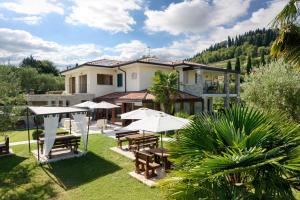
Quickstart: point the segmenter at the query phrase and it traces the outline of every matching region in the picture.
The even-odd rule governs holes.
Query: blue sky
[[[179,60],[189,57],[215,43],[226,39],[228,35],[234,36],[253,29],[267,27],[273,18],[284,6],[287,0],[180,0],[173,1],[167,0],[72,0],[0,0],[0,45],[0,62],[5,63],[9,60],[13,63],[19,63],[21,59],[31,54],[35,57],[41,59],[49,59],[62,66],[103,58],[108,58],[126,60],[138,58],[147,53],[150,46],[150,54],[166,60]]]

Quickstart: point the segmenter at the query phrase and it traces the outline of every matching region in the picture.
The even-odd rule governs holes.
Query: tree
[[[280,111],[286,114],[290,118],[300,123],[300,75],[298,71],[292,70],[290,64],[285,63],[281,60],[269,63],[265,65],[265,67],[258,69],[255,74],[252,74],[247,77],[245,81],[242,85],[243,92],[241,96],[245,103],[251,106],[254,106],[260,109],[267,111]]]
[[[161,184],[161,188],[168,199],[264,199],[296,199],[292,190],[298,188],[300,156],[299,146],[300,142],[299,126],[281,117],[279,113],[267,114],[252,108],[234,106],[217,115],[202,114],[194,118],[190,125],[179,132],[178,139],[173,141],[170,145],[171,159],[174,164],[175,168]]]
[[[252,57],[248,56],[247,61],[247,67],[246,65],[247,74],[250,74],[252,71],[252,67],[251,58]]]
[[[17,75],[20,81],[21,88],[26,92],[28,93],[30,90],[34,90],[36,94],[37,93],[44,93],[48,91],[59,90],[64,90],[64,78],[61,76],[55,76],[51,74],[47,74],[39,73],[36,68],[24,67],[26,68],[21,68],[17,71]]]
[[[241,72],[241,70],[240,66],[241,66],[239,57],[236,58],[235,69],[237,72]]]
[[[284,57],[287,61],[300,67],[300,37],[299,14],[299,8],[298,8],[300,0],[290,0],[280,13],[277,15],[273,21],[273,27],[280,29],[279,34],[276,39],[272,45],[271,51],[271,55],[278,57]]]
[[[263,67],[266,63],[265,60],[265,55],[264,51],[261,51],[260,59],[260,63]]]
[[[21,111],[17,106],[20,105],[24,105],[25,103],[25,99],[21,91],[20,83],[18,78],[16,75],[15,70],[17,70],[10,66],[0,66],[0,133],[14,127],[15,122],[18,120],[18,116]]]
[[[227,63],[227,68],[228,70],[232,70],[232,67],[230,59]]]
[[[177,97],[178,93],[179,81],[179,76],[177,72],[173,71],[169,73],[165,73],[158,70],[153,78],[153,84],[149,89],[151,93],[155,96],[155,101],[162,104],[163,108],[166,113],[171,113],[173,112],[174,102]]]
[[[230,36],[228,36],[227,44],[229,48],[230,47],[232,46],[232,42]]]
[[[40,60],[34,59],[32,55],[30,57],[24,58],[20,64],[21,69],[22,68],[26,67],[35,68],[39,73],[43,73],[52,74],[56,76],[60,75],[58,69],[54,66],[53,62],[52,62],[48,60]]]

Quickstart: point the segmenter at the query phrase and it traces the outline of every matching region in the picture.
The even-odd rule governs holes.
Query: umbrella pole
[[[164,163],[163,150],[163,136],[162,138],[163,133],[161,131],[161,148],[162,162],[162,167],[164,170]],[[165,133],[166,133],[166,132],[165,131]]]

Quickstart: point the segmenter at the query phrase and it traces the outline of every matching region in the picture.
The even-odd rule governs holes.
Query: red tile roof
[[[108,94],[101,96],[95,98],[94,101],[98,102],[103,101],[120,102],[124,102],[143,101],[153,101],[155,98],[155,96],[150,93],[146,90],[142,90],[144,91],[123,92],[116,92]],[[179,92],[179,98],[178,96],[177,100],[185,101],[192,100],[196,101],[201,99],[201,97],[199,97],[180,91]]]

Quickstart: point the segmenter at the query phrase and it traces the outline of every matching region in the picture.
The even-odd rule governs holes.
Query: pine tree
[[[235,68],[235,69],[237,72],[241,72],[240,65],[240,60],[238,56],[236,59]]]
[[[252,57],[248,56],[246,70],[247,70],[247,74],[250,74],[252,71],[252,65],[251,58]]]
[[[228,40],[227,43],[228,47],[231,47],[232,45],[230,36],[228,36]]]
[[[261,53],[260,60],[260,64],[263,66],[266,64],[265,59],[264,55],[265,57],[265,53],[263,50]]]
[[[228,70],[232,70],[232,67],[230,59],[227,63],[227,68]]]

